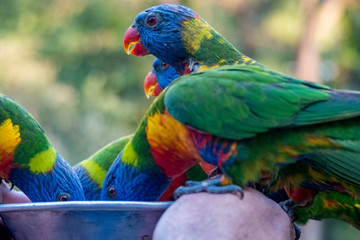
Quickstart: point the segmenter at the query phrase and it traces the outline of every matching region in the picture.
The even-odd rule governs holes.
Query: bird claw
[[[186,181],[184,185],[186,187],[190,187],[195,186],[201,184],[201,181],[196,181],[188,180],[190,181]]]
[[[287,214],[292,222],[295,222],[297,219],[296,213],[294,209],[292,209],[298,205],[293,201],[290,199],[284,201],[279,203],[279,204],[281,207]]]
[[[6,182],[4,183],[10,184],[10,188],[9,191],[10,191],[14,188],[14,184],[11,182],[2,178],[0,178],[0,184],[4,181]]]
[[[234,185],[233,184],[229,185],[223,186],[220,178],[212,178],[214,179],[210,179],[202,181],[187,181],[184,186],[179,187],[174,193],[175,200],[176,199],[187,194],[203,192],[214,193],[218,194],[227,193],[231,193],[236,195],[242,199],[244,195],[243,190],[240,186]]]
[[[299,240],[301,235],[301,230],[293,221],[293,224],[295,232],[295,240]]]
[[[300,238],[301,234],[301,230],[300,229],[295,223],[295,222],[297,219],[296,213],[294,209],[292,208],[297,207],[298,204],[290,199],[284,201],[279,203],[279,204],[284,211],[286,212],[290,219],[293,224],[295,232],[295,240],[301,239]]]

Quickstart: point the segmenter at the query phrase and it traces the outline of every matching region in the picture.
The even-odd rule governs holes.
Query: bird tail
[[[314,202],[310,206],[302,207],[296,207],[296,213],[298,217],[297,222],[302,223],[306,223],[308,219],[316,219],[318,220],[330,218],[341,220],[346,222],[350,224],[356,228],[360,230],[360,199],[357,199],[347,194],[333,191],[320,191],[318,195],[315,198]]]

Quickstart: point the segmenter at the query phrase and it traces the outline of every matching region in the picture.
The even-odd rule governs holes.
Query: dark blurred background
[[[244,53],[271,68],[304,79],[323,83],[333,87],[360,90],[360,0],[303,0],[299,1],[279,0],[275,1],[263,0],[228,0],[224,1],[208,0],[187,1],[93,0],[0,0],[0,86],[1,92],[13,98],[35,116],[60,154],[73,165],[89,156],[110,141],[133,132],[152,100],[147,100],[143,92],[143,84],[144,78],[152,66],[153,56],[148,56],[141,58],[126,55],[122,43],[123,35],[139,12],[151,6],[162,3],[179,3],[192,8],[239,49]],[[302,239],[360,239],[360,234],[352,227],[339,221],[325,221],[325,224],[306,229]]]

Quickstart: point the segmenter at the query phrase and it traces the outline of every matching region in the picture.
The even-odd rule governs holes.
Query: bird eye
[[[60,197],[59,200],[60,201],[69,201],[70,200],[68,196],[66,195],[64,195]]]
[[[168,64],[164,62],[161,63],[162,68],[167,68],[168,66]]]
[[[115,187],[109,187],[107,192],[109,197],[111,198],[115,198],[116,196],[116,191]]]
[[[146,21],[149,26],[154,26],[155,25],[157,21],[156,22],[156,17],[154,16],[149,16]]]
[[[58,194],[57,201],[70,201],[70,194],[66,192],[61,192]]]

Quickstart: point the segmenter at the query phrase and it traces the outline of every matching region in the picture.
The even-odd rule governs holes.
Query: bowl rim
[[[165,210],[174,202],[170,201],[162,202],[128,201],[70,201],[68,202],[47,202],[25,203],[4,204],[0,204],[0,213],[16,212],[45,211],[115,211],[154,211]]]

